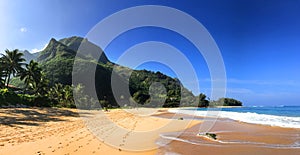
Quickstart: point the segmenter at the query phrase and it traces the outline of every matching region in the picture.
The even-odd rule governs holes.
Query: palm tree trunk
[[[5,74],[4,86],[6,86],[6,85],[8,74],[7,70]]]
[[[11,73],[9,72],[8,72],[7,77],[7,83],[6,87],[8,88],[9,83],[10,81],[10,77]]]

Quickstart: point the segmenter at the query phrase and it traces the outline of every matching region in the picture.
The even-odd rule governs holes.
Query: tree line
[[[23,58],[24,54],[20,52],[16,49],[11,51],[6,49],[4,54],[1,54],[0,61],[0,105],[7,105],[22,104],[32,106],[48,106],[67,107],[74,108],[75,106],[73,96],[73,90],[75,92],[82,93],[83,86],[80,85],[76,86],[64,85],[57,83],[51,86],[45,74],[42,69],[36,61],[32,60],[27,64],[25,59]],[[12,78],[19,78],[25,84],[25,88],[21,89],[15,87],[10,84]]]
[[[96,104],[96,99],[92,98],[85,94],[83,85],[81,83],[74,86],[70,84],[65,84],[58,82],[49,79],[51,72],[43,70],[46,66],[42,64],[43,68],[37,61],[32,60],[27,64],[23,54],[16,49],[14,50],[5,50],[4,54],[1,54],[0,61],[0,105],[21,103],[22,104],[26,104],[32,106],[47,106],[68,107],[75,108],[74,93],[76,93],[76,101],[80,102],[85,108],[100,108],[100,106]],[[151,90],[155,92],[160,92],[156,98],[164,98],[166,99],[163,107],[193,106],[200,107],[204,107],[220,105],[229,106],[242,106],[241,102],[234,99],[222,98],[217,101],[210,102],[205,94],[199,94],[198,96],[194,96],[191,92],[184,88],[182,90],[180,81],[177,79],[173,79],[159,72],[154,73],[146,70],[142,70],[140,71],[134,71],[129,79],[131,97],[129,97],[142,106],[151,106],[158,107],[156,106],[162,103],[151,102],[156,104],[154,105],[149,105],[150,101],[149,89],[153,82],[159,82],[166,88],[166,92],[163,90]],[[98,96],[101,107],[111,107],[116,103],[110,103],[114,100],[108,100],[113,96],[106,93],[108,92],[102,92],[98,91],[103,94],[99,98]],[[10,84],[13,78],[19,78],[25,85],[25,87],[21,89],[15,88]],[[124,72],[124,68],[119,68],[119,72],[120,76]],[[100,76],[98,82],[109,81],[106,79],[101,79]],[[111,70],[112,66],[105,67]],[[107,72],[102,71],[101,75]],[[108,88],[102,90],[108,91]]]

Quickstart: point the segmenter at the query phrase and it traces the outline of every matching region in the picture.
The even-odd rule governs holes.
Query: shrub
[[[22,102],[18,96],[17,94],[12,91],[10,91],[6,88],[4,89],[0,89],[0,105],[4,105],[13,104],[13,105],[18,104]]]

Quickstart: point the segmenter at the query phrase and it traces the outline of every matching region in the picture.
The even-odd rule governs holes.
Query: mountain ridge
[[[153,83],[157,82],[162,84],[165,88],[166,101],[165,105],[169,107],[179,107],[180,101],[184,101],[184,104],[189,105],[194,104],[195,98],[191,91],[185,88],[178,79],[170,77],[162,73],[144,70],[134,70],[114,63],[109,60],[101,48],[84,38],[73,36],[71,37],[65,38],[58,40],[51,38],[46,48],[40,52],[37,60],[42,68],[46,76],[50,81],[50,85],[54,85],[56,83],[60,83],[66,85],[71,85],[74,81],[72,83],[72,77],[87,75],[94,75],[87,69],[91,66],[96,66],[95,75],[95,83],[87,87],[85,91],[92,93],[93,90],[89,88],[95,85],[97,96],[99,100],[106,100],[113,106],[119,106],[116,100],[115,95],[112,90],[111,80],[112,72],[116,73],[116,80],[119,86],[129,87],[130,94],[122,93],[122,92],[116,95],[123,98],[122,105],[128,105],[132,104],[131,99],[135,100],[138,104],[145,105],[150,104],[151,100],[151,95],[149,91]],[[77,83],[89,83],[90,76],[82,79]],[[73,66],[75,59],[81,63],[76,63],[77,66]],[[95,57],[99,56],[99,52],[102,52],[100,57],[97,61]],[[162,90],[156,90],[156,92],[165,92]],[[132,74],[127,74],[132,70]],[[147,105],[151,107],[155,105]]]
[[[40,53],[31,53],[27,50],[19,50],[19,52],[23,53],[23,55],[26,61],[26,63],[28,63],[32,60],[36,60],[39,54]]]

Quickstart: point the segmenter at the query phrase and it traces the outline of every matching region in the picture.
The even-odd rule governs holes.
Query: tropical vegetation
[[[147,107],[168,107],[191,106],[205,107],[222,104],[227,105],[238,106],[242,104],[241,102],[233,99],[223,98],[217,101],[209,102],[206,95],[202,93],[196,96],[192,92],[185,88],[177,78],[173,78],[160,72],[155,72],[144,70],[134,70],[114,63],[109,61],[102,49],[86,39],[78,37],[72,37],[59,40],[51,39],[48,45],[39,55],[36,59],[26,63],[23,53],[16,49],[11,51],[7,50],[0,56],[0,104],[26,104],[32,106],[46,106],[69,107],[75,107],[75,99],[79,108],[106,108],[123,106],[132,107],[140,106]],[[79,81],[72,82],[72,77],[83,75],[87,75],[93,71],[86,69],[92,66],[96,66],[95,75],[95,84],[97,99],[90,97],[92,93],[90,87],[83,84],[89,82],[89,78],[84,78]],[[113,94],[111,77],[114,72],[118,86],[128,86],[130,95],[125,93]],[[78,59],[76,65],[74,65],[76,55],[78,50],[85,50],[85,55],[77,55]],[[102,53],[99,59],[94,59],[100,51]],[[122,103],[118,103],[116,98],[121,99]],[[100,105],[96,104],[99,100]]]

